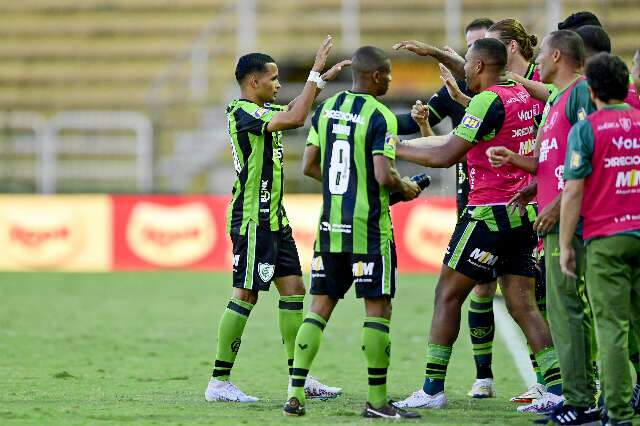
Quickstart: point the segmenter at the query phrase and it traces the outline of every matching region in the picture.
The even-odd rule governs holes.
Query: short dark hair
[[[617,56],[602,52],[595,55],[587,61],[585,73],[589,85],[597,98],[604,102],[608,102],[611,100],[623,100],[627,98],[629,87],[629,72],[627,66],[624,61]]]
[[[550,47],[559,50],[562,55],[572,60],[573,63],[576,68],[580,68],[584,65],[585,57],[585,47],[582,39],[576,32],[568,30],[559,30],[550,33],[548,41]]]
[[[593,25],[586,25],[578,28],[575,31],[582,39],[584,43],[587,54],[593,54],[602,52],[611,53],[611,42],[608,34],[602,27]]]
[[[602,27],[600,22],[596,15],[591,12],[587,11],[579,11],[581,12],[574,13],[569,16],[563,21],[558,24],[558,30],[574,30],[582,26],[589,25],[594,25]]]
[[[235,77],[238,83],[241,83],[247,75],[256,72],[266,72],[266,63],[275,63],[275,60],[269,55],[261,53],[250,53],[240,57],[236,66],[235,73]]]
[[[507,52],[506,47],[500,40],[491,38],[483,38],[474,42],[470,49],[479,55],[484,62],[490,63],[502,69],[506,66],[507,60]]]
[[[483,18],[485,17],[481,18],[477,18],[470,22],[465,28],[465,34],[470,31],[472,30],[484,28],[488,29],[489,28],[493,25],[494,25],[494,21],[489,18]]]
[[[389,59],[388,55],[381,49],[373,46],[363,46],[355,51],[352,57],[352,70],[354,74],[371,73],[380,70],[386,66]]]

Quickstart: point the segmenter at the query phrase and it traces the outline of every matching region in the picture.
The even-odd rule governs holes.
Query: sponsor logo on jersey
[[[358,124],[364,124],[365,122],[364,118],[358,114],[353,114],[353,113],[336,110],[325,110],[324,114],[325,118],[351,122]]]
[[[261,183],[260,202],[263,203],[269,202],[271,195],[268,189],[269,181],[267,180],[262,180]]]
[[[471,114],[467,113],[463,118],[461,122],[462,125],[467,128],[471,129],[475,129],[479,128],[483,120]]]
[[[612,138],[612,141],[615,146],[619,149],[640,149],[640,142],[637,137],[632,139],[630,138],[625,138],[621,136],[618,138]]]
[[[560,190],[564,190],[565,183],[563,178],[564,172],[564,165],[559,165],[561,166],[557,166],[554,172],[557,179],[557,189]]]
[[[328,222],[324,221],[320,223],[320,231],[330,232],[343,233],[351,233],[351,225],[345,224],[332,224]]]
[[[358,277],[369,276],[373,275],[374,267],[376,262],[364,262],[360,261],[352,264],[352,272],[354,277]]]
[[[270,112],[268,111],[270,110],[263,108],[258,108],[253,112],[253,116],[256,118],[261,118]]]
[[[493,266],[498,260],[498,256],[494,255],[489,252],[483,251],[477,248],[475,248],[470,255],[470,259],[471,259],[484,265]]]
[[[631,166],[640,165],[640,155],[636,155],[632,156],[623,156],[611,157],[605,158],[604,168]]]
[[[275,268],[276,267],[272,264],[266,263],[258,263],[258,272],[259,276],[263,282],[267,283],[270,282],[274,274]]]
[[[233,255],[233,266],[234,270],[238,267],[240,258],[240,255],[236,254],[237,255]]]
[[[640,186],[640,170],[634,170],[624,171],[618,172],[616,179],[616,188],[634,188]]]

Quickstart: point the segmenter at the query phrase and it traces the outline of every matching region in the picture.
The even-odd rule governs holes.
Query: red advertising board
[[[231,263],[231,249],[225,227],[225,216],[228,197],[200,196],[113,196],[113,220],[114,246],[113,269],[120,270],[178,269],[203,270],[229,270]]]

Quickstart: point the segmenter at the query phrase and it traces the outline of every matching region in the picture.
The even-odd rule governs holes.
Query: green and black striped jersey
[[[306,143],[319,147],[322,174],[323,202],[316,242],[315,250],[322,252],[349,252],[359,254],[377,254],[394,238],[389,208],[389,191],[379,185],[375,178],[373,159],[374,155],[383,155],[394,161],[397,141],[397,121],[395,115],[372,95],[344,91],[333,96],[318,107],[312,119],[312,126]]]
[[[239,99],[231,102],[226,111],[228,119],[228,129],[235,170],[237,175],[233,188],[232,197],[227,216],[227,231],[245,235],[249,222],[255,223],[259,226],[272,231],[278,231],[289,223],[282,203],[283,191],[283,157],[282,132],[267,132],[267,124],[278,111],[286,110],[286,106],[266,104],[262,107],[248,100]]]

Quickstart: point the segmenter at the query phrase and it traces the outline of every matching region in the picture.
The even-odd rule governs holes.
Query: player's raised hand
[[[316,53],[315,61],[312,70],[318,72],[322,72],[325,66],[326,61],[331,50],[333,46],[333,39],[329,34],[323,41]]]
[[[350,66],[352,61],[348,59],[340,62],[336,64],[324,73],[321,77],[322,79],[326,81],[330,81],[334,79],[341,71],[344,67]]]
[[[443,46],[442,50],[448,54],[454,57],[458,60],[464,62],[465,59],[457,53],[454,49],[449,46],[445,45],[446,46]]]
[[[416,103],[412,107],[411,112],[411,116],[414,121],[420,126],[428,124],[429,110],[420,100],[416,100]]]
[[[443,64],[439,64],[441,74],[440,79],[444,83],[451,98],[457,101],[457,102],[465,96],[460,89],[456,80],[450,70],[445,66]]]
[[[397,50],[404,49],[412,52],[420,56],[427,56],[431,55],[434,51],[434,47],[428,44],[415,40],[410,40],[406,41],[402,41],[393,45],[393,49]]]
[[[510,150],[502,146],[496,147],[491,147],[486,150],[486,154],[489,160],[490,164],[494,167],[500,167],[505,164],[509,163],[511,158],[514,153]]]

